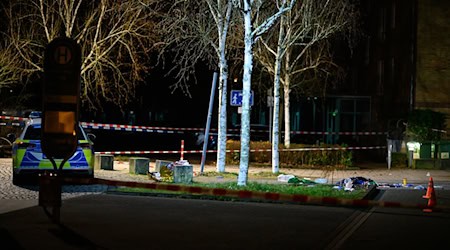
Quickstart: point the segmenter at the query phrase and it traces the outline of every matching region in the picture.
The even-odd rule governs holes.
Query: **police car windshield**
[[[26,131],[23,138],[25,140],[40,140],[41,138],[41,126],[29,126]],[[85,140],[84,134],[81,131],[79,127],[77,127],[77,134],[78,140]]]

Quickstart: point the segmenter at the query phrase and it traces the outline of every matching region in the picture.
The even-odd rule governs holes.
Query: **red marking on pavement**
[[[292,201],[297,202],[307,202],[308,198],[308,196],[304,195],[293,195],[292,200]]]
[[[212,193],[213,195],[222,196],[227,194],[227,190],[226,189],[218,188],[214,188],[212,191]]]
[[[181,189],[181,187],[176,185],[166,185],[166,190],[173,191],[180,191]]]
[[[327,204],[334,205],[339,204],[339,200],[337,198],[331,197],[323,197],[322,200],[322,202]]]
[[[270,200],[279,200],[280,198],[280,194],[278,193],[266,193],[264,196],[265,199]]]
[[[252,197],[252,193],[251,191],[241,190],[239,191],[238,192],[238,197],[241,198],[250,198]]]
[[[204,190],[200,187],[188,187],[187,191],[191,193],[202,193],[203,191]]]

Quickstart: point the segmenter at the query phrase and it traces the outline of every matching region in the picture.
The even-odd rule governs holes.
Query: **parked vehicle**
[[[42,151],[41,144],[41,118],[30,118],[27,122],[19,137],[14,140],[12,147],[12,154],[13,168],[12,175],[13,184],[20,184],[31,178],[35,177],[41,172],[54,170],[54,166]],[[94,160],[93,137],[88,136],[81,126],[78,126],[77,137],[78,135],[78,146],[76,151],[72,157],[65,163],[62,169],[62,176],[73,176],[94,177]],[[58,168],[62,160],[63,159],[54,159]]]
[[[217,148],[217,134],[209,134],[208,139],[207,149],[210,150],[216,150]],[[203,148],[205,134],[202,132],[198,132],[193,135],[196,137],[196,141],[195,143],[197,148]]]

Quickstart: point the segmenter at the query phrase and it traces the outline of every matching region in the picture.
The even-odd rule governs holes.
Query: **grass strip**
[[[333,188],[333,185],[322,184],[308,185],[280,184],[273,184],[254,182],[248,182],[246,186],[238,186],[236,182],[223,182],[219,183],[193,183],[188,186],[211,188],[221,188],[229,190],[238,190],[253,191],[277,193],[295,195],[293,194],[320,197],[331,197],[349,199],[361,199],[366,195],[367,191],[366,189],[357,189],[351,192],[346,191]],[[161,194],[184,195],[191,195],[190,193],[182,192],[176,192],[164,190],[157,190],[141,188],[117,187],[114,192],[128,193],[132,194],[135,193],[141,194],[145,193],[152,194]],[[203,195],[194,195],[198,197]],[[223,199],[223,197],[217,199]]]

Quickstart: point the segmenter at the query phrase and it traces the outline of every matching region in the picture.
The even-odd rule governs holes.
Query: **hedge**
[[[305,167],[323,167],[327,166],[342,167],[348,167],[353,165],[353,156],[351,151],[345,150],[309,150],[307,151],[279,151],[280,157],[280,165],[284,167],[298,168]],[[266,151],[264,152],[250,152],[250,157],[249,161],[252,163],[271,164],[271,151]],[[317,145],[295,144],[291,144],[289,149],[310,148],[326,148],[331,147],[336,148],[343,148],[347,145],[329,145],[325,144]],[[240,152],[232,152],[227,153],[226,162],[228,164],[239,164],[240,158]],[[251,142],[250,149],[271,149],[271,143],[267,141],[263,141],[259,142]],[[230,140],[227,143],[227,150],[240,150],[240,141]],[[279,149],[285,149],[284,145],[280,145]]]

